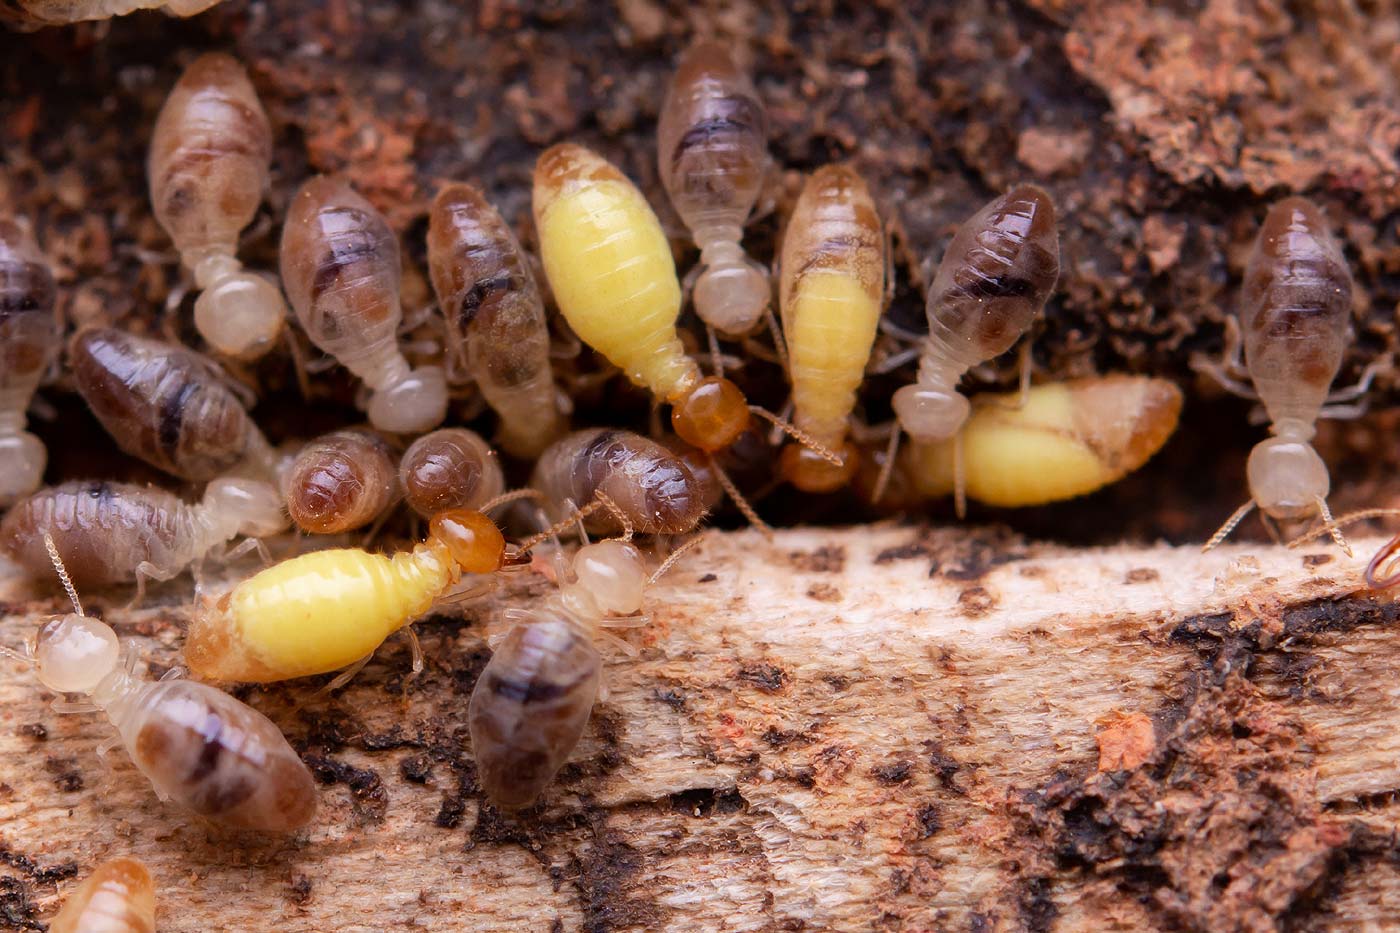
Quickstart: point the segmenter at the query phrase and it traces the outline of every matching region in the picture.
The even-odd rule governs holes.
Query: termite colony
[[[745,228],[776,187],[762,95],[724,45],[700,41],[684,52],[658,109],[655,190],[645,191],[602,152],[565,140],[537,154],[529,210],[503,216],[494,197],[466,181],[440,184],[414,243],[344,176],[311,176],[284,203],[278,268],[244,268],[238,241],[266,200],[276,132],[243,65],[221,52],[192,59],[156,117],[146,166],[151,212],[179,256],[178,287],[192,294],[192,326],[137,332],[60,319],[61,289],[29,219],[0,216],[0,555],[38,581],[61,578],[75,610],[48,621],[14,653],[47,689],[109,716],[130,756],[161,796],[212,822],[258,832],[293,832],[313,822],[318,800],[308,771],[271,720],[203,681],[266,683],[331,674],[323,689],[342,686],[400,629],[411,642],[415,674],[425,663],[411,625],[437,608],[499,592],[506,574],[546,573],[549,593],[529,607],[504,609],[465,714],[484,799],[509,812],[538,805],[578,746],[606,680],[610,650],[637,651],[629,632],[647,626],[648,585],[683,553],[727,497],[744,521],[766,531],[764,494],[786,484],[805,497],[844,497],[867,514],[917,510],[935,499],[1013,509],[1092,494],[1144,465],[1170,438],[1182,410],[1182,392],[1167,379],[1116,373],[1034,384],[1025,348],[1019,392],[969,392],[980,366],[1030,342],[1063,277],[1054,197],[1030,182],[1010,185],[929,249],[938,269],[926,291],[927,331],[910,335],[897,390],[872,398],[886,308],[895,287],[888,204],[857,164],[815,165],[777,198],[782,234],[771,273],[745,246]],[[1319,207],[1294,196],[1268,208],[1244,277],[1238,312],[1246,368],[1271,427],[1247,462],[1249,501],[1206,546],[1216,546],[1252,506],[1274,523],[1322,522],[1345,547],[1328,511],[1329,471],[1310,443],[1349,338],[1352,277]],[[77,593],[134,583],[133,602],[189,569],[198,591],[183,650],[190,676],[148,681],[109,624],[83,614]],[[256,360],[281,362],[307,386],[323,371],[356,387],[358,414],[304,433],[262,430]],[[77,887],[50,929],[152,929],[152,877],[138,861],[112,859]],[[74,392],[129,463],[54,475],[28,413],[36,392]],[[0,17],[24,29],[160,6],[190,16],[211,2],[0,0]],[[433,314],[404,304],[404,251],[431,285]],[[230,578],[234,559],[253,550],[268,565]],[[620,411],[650,410],[650,421],[597,418],[617,399]],[[1390,586],[1385,570],[1398,542],[1375,558],[1371,581]],[[784,394],[753,403],[749,392],[781,380]],[[557,537],[577,532],[583,543],[566,559]],[[649,576],[645,546],[660,542],[659,567]],[[652,207],[666,202],[677,218],[666,224]]]

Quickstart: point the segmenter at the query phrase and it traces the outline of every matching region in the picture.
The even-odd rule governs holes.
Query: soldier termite
[[[116,633],[105,623],[85,615],[53,540],[43,542],[75,609],[42,625],[28,653],[40,682],[51,691],[87,696],[91,710],[105,712],[133,761],[160,796],[217,823],[231,827],[268,832],[289,832],[309,824],[317,809],[317,798],[312,775],[274,724],[263,715],[229,695],[205,684],[168,678],[153,682],[135,676],[135,655],[128,649],[124,662]]]
[[[392,504],[397,494],[397,474],[388,443],[371,431],[350,429],[333,432],[310,441],[300,450],[289,468],[283,485],[289,515],[298,528],[314,534],[334,534],[354,530],[369,524]]]
[[[565,428],[549,360],[550,341],[543,304],[529,261],[506,222],[474,186],[453,183],[437,194],[430,214],[427,244],[432,283],[445,318],[449,365],[475,379],[484,399],[500,417],[499,443],[510,455],[534,458]]]
[[[225,543],[239,535],[251,536],[249,541],[222,554],[227,560],[256,545],[256,539],[277,533],[286,527],[280,494],[268,483],[238,478],[220,478],[209,483],[200,504],[189,504],[166,490],[127,484],[93,481],[71,482],[41,490],[16,504],[0,522],[0,550],[36,577],[49,569],[44,538],[50,535],[78,586],[136,581],[139,601],[147,580],[169,581],[186,567],[222,550]]]
[[[740,336],[752,331],[770,305],[771,286],[765,269],[747,257],[741,245],[742,230],[759,196],[768,162],[766,113],[749,77],[737,67],[725,47],[715,42],[699,42],[682,56],[661,108],[658,129],[658,170],[669,197],[701,251],[702,270],[695,282],[693,295],[696,313],[708,325],[727,335]]]
[[[130,13],[138,10],[161,9],[174,16],[186,17],[195,15],[217,4],[222,0],[6,0],[0,7],[0,22],[19,31],[31,31],[48,26],[57,26],[84,21],[105,19]]]
[[[417,439],[402,456],[399,468],[399,481],[409,506],[424,519],[451,509],[475,509],[501,495],[504,489],[504,479],[499,459],[493,449],[476,433],[462,428],[446,428],[432,432]]]
[[[1167,380],[1115,374],[1039,385],[1025,392],[974,398],[970,416],[959,431],[967,497],[996,507],[1021,507],[1061,501],[1092,493],[1138,469],[1163,446],[1176,429],[1183,398],[1177,385]],[[931,442],[913,442],[899,451],[899,463],[894,467],[892,505],[907,505],[952,494],[955,483],[953,439]]]
[[[171,238],[201,292],[195,302],[194,321],[199,333],[220,353],[244,359],[255,358],[269,350],[280,333],[287,313],[280,289],[265,277],[245,271],[236,256],[240,232],[252,221],[268,183],[272,149],[271,130],[262,106],[240,63],[224,53],[206,53],[190,64],[172,89],[156,121],[147,164],[151,200],[156,217]]]
[[[805,492],[830,492],[847,485],[859,465],[855,449],[846,440],[850,416],[869,360],[885,298],[886,253],[884,231],[873,199],[860,175],[846,166],[825,166],[809,177],[797,202],[784,237],[781,256],[780,305],[792,384],[793,424],[825,448],[838,452],[840,463],[836,465],[803,446],[787,445],[780,458],[782,477]]]
[[[213,361],[177,344],[135,336],[113,328],[93,328],[81,331],[69,342],[68,358],[75,385],[93,413],[123,450],[176,477],[202,482],[233,471],[273,483],[278,470],[276,455],[227,382],[227,378]]]
[[[927,442],[956,438],[970,411],[967,399],[957,391],[957,383],[971,367],[1005,353],[1028,330],[1050,296],[1059,276],[1059,250],[1054,203],[1048,193],[1032,185],[1020,185],[989,203],[960,227],[943,257],[926,300],[929,333],[922,341],[917,383],[896,390],[892,403],[899,424],[891,440],[889,463],[893,463],[900,429],[916,440]],[[963,513],[962,471],[958,469],[955,444],[955,496],[959,515]],[[1023,371],[1023,389],[1029,372]]]
[[[1331,518],[1326,502],[1330,484],[1327,467],[1310,444],[1330,386],[1339,369],[1351,331],[1352,275],[1319,207],[1302,197],[1289,197],[1272,206],[1260,228],[1246,270],[1240,301],[1239,320],[1248,372],[1271,423],[1271,437],[1258,443],[1249,455],[1247,470],[1251,500],[1234,513],[1203,547],[1207,551],[1220,544],[1255,505],[1270,519],[1296,523],[1318,514],[1331,526]],[[1337,544],[1347,549],[1339,530],[1332,526]]]
[[[0,218],[0,508],[35,490],[41,482],[48,456],[42,441],[25,429],[27,410],[39,383],[59,348],[60,336],[54,310],[56,293],[54,278],[27,225],[17,220]]]
[[[155,933],[156,902],[154,884],[150,872],[142,862],[134,858],[120,857],[103,862],[72,892],[57,915],[49,921],[48,933]]]
[[[392,433],[421,433],[441,423],[448,405],[445,375],[440,366],[411,367],[398,346],[398,329],[402,319],[400,296],[401,265],[398,241],[382,214],[341,179],[319,176],[306,181],[293,199],[283,231],[280,255],[283,283],[298,318],[310,341],[362,379],[371,392],[366,410],[374,427]]]

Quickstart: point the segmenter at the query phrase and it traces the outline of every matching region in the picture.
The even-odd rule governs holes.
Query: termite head
[[[702,380],[672,399],[672,425],[677,434],[686,442],[701,450],[711,453],[726,448],[735,442],[749,427],[751,415],[744,393],[733,382],[723,377],[711,376]]]
[[[211,481],[206,488],[203,501],[205,506],[217,520],[235,528],[238,534],[259,538],[275,534],[285,529],[289,523],[282,498],[271,484],[262,481],[231,477],[223,477]]]
[[[462,571],[469,573],[490,573],[500,570],[504,564],[506,544],[503,534],[492,520],[482,512],[466,509],[452,509],[436,514],[429,522],[429,541],[439,543],[445,548]]]
[[[378,429],[391,433],[416,434],[428,431],[440,424],[446,416],[448,397],[445,373],[439,366],[424,366],[404,373],[402,378],[382,387],[371,395],[367,410],[370,422]]]
[[[1274,436],[1261,442],[1255,446],[1248,459],[1247,474],[1252,497],[1262,511],[1275,519],[1286,520],[1300,520],[1316,514],[1319,502],[1326,499],[1330,486],[1328,470],[1320,456],[1306,440],[1292,436]]]
[[[970,412],[970,404],[966,398],[955,391],[915,384],[903,387],[894,393],[892,404],[901,428],[916,441],[930,442],[947,439],[955,435],[966,421]]]
[[[840,459],[840,465],[833,463],[820,452],[798,443],[790,443],[782,451],[780,458],[780,468],[783,478],[799,490],[809,493],[830,493],[845,487],[853,480],[859,465],[858,452],[850,442],[846,441],[835,452]]]
[[[44,686],[57,692],[91,694],[102,680],[118,666],[120,651],[118,639],[112,628],[100,621],[73,612],[51,620],[41,627],[34,645],[34,657],[37,676]]]
[[[702,258],[705,265],[694,285],[694,302],[698,316],[722,333],[732,337],[744,336],[753,331],[760,321],[771,300],[771,285],[766,271],[758,264],[745,256],[736,243],[727,242],[710,248]]]
[[[578,583],[592,598],[602,612],[607,615],[629,615],[640,610],[647,577],[643,556],[633,545],[617,540],[607,540],[581,547],[573,559],[573,569]]]

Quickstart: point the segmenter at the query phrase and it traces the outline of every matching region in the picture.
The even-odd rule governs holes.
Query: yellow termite
[[[1101,489],[1143,466],[1176,430],[1183,396],[1176,384],[1162,379],[1116,374],[1039,385],[1027,391],[1023,405],[1021,392],[979,397],[960,433],[967,496],[982,503],[999,507],[1033,506],[1075,498]],[[904,504],[949,495],[955,489],[954,438],[905,445],[894,472],[894,487],[903,491]]]
[[[859,465],[855,450],[846,440],[848,423],[870,356],[884,304],[886,269],[885,237],[877,208],[862,177],[848,166],[832,165],[820,169],[808,179],[798,200],[783,242],[781,258],[780,308],[789,356],[795,426],[822,446],[838,452],[841,462],[838,466],[806,447],[789,445],[780,457],[783,478],[805,492],[831,492],[848,484]]]

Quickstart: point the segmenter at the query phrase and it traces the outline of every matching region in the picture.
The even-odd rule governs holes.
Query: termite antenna
[[[749,405],[749,411],[769,421],[781,430],[788,434],[804,446],[832,464],[839,467],[843,465],[841,458],[835,453],[817,441],[810,435],[774,414],[759,406]]]
[[[602,503],[622,527],[623,533],[621,540],[625,542],[630,542],[634,535],[634,526],[631,520],[615,501],[599,489],[595,494],[596,500]]]
[[[1310,530],[1288,543],[1287,548],[1294,549],[1325,534],[1332,534],[1334,528],[1339,529],[1363,520],[1379,517],[1400,515],[1400,509],[1394,508],[1370,508],[1349,513],[1331,520],[1330,524],[1324,524]]]
[[[516,547],[516,557],[522,556],[545,540],[556,536],[573,524],[586,518],[605,505],[596,497],[592,501],[574,511],[570,515],[528,538]]]
[[[773,537],[773,528],[762,519],[743,495],[727,473],[712,456],[707,456],[708,464],[720,485],[750,523],[757,528],[767,537]]]
[[[1349,557],[1353,557],[1354,553],[1341,532],[1340,526],[1334,522],[1325,498],[1318,496],[1316,500],[1320,515],[1323,521],[1323,527],[1327,528],[1338,547]]]
[[[43,534],[46,549],[55,570],[78,616],[85,616],[84,612],[77,593],[56,546],[50,534],[46,530]]]
[[[872,495],[872,504],[878,504],[886,491],[893,473],[895,459],[899,448],[902,431],[897,421],[896,422],[886,449],[884,462],[882,463]]]
[[[1380,574],[1381,568],[1394,564],[1397,551],[1400,551],[1400,535],[1396,535],[1379,550],[1369,563],[1365,575],[1366,584],[1373,589],[1386,589],[1400,583],[1400,570],[1384,575]]]
[[[1235,528],[1255,507],[1255,503],[1252,499],[1236,510],[1208,541],[1202,548],[1202,554],[1211,551],[1225,540],[1232,533]]]
[[[505,492],[488,500],[479,507],[479,511],[484,513],[505,504],[525,499],[540,500],[544,498],[544,494],[532,488],[527,487]]]
[[[698,547],[705,539],[705,534],[700,534],[676,548],[657,568],[648,578],[648,585],[654,584],[664,576],[676,563],[690,551]]]

